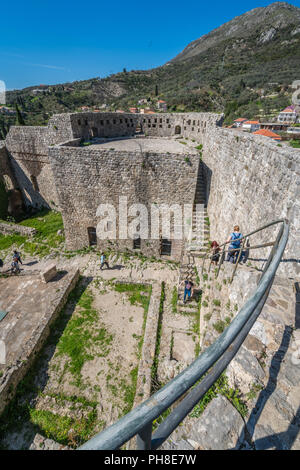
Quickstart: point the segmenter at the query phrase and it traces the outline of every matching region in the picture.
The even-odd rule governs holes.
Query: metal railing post
[[[137,435],[136,441],[137,449],[138,450],[151,450],[152,430],[152,422],[149,422]]]
[[[236,263],[235,264],[235,265],[230,282],[231,283],[232,283],[235,273],[239,264],[239,263],[241,256],[242,252],[243,252],[246,239],[244,238],[242,243],[242,247],[240,248]]]
[[[218,278],[219,272],[222,264],[223,264],[225,256],[225,251],[226,245],[224,245],[223,248],[222,254],[221,254],[219,263],[217,272],[215,278]]]

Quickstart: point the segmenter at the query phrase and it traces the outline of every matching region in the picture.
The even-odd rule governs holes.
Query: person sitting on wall
[[[109,265],[107,261],[106,260],[106,256],[103,252],[101,255],[100,261],[101,265],[100,266],[100,270],[103,270],[104,263],[107,267],[107,269],[109,269]]]
[[[185,279],[187,280],[183,281],[185,285],[184,293],[184,297],[183,302],[186,303],[186,298],[187,296],[189,301],[193,295],[194,291],[193,286],[194,286],[193,282],[188,279]]]
[[[241,242],[241,240],[243,236],[239,231],[239,226],[237,225],[235,226],[234,227],[234,231],[228,238],[226,242],[228,243],[230,242],[228,250],[227,262],[236,263],[239,254],[239,250]]]
[[[211,244],[212,255],[211,259],[213,264],[214,262],[216,266],[217,265],[219,261],[220,256],[219,251],[220,253],[220,248],[218,243],[215,241],[214,240]]]

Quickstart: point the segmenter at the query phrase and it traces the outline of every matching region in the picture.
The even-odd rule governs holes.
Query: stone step
[[[196,301],[194,300],[188,301],[188,302],[184,304],[183,300],[179,300],[177,304],[177,305],[181,307],[185,307],[191,309],[197,309],[198,307],[198,305]]]
[[[190,315],[195,315],[199,313],[198,310],[195,310],[185,309],[182,307],[181,306],[178,310],[178,314],[179,313]]]
[[[201,252],[203,251],[192,251],[193,256],[196,257],[202,258],[203,257],[208,254],[207,253],[206,251]]]

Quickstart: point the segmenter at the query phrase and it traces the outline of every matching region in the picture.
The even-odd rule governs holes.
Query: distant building
[[[140,105],[147,104],[148,100],[144,98],[145,99],[141,99],[138,101],[138,105]]]
[[[129,108],[130,113],[138,113],[138,109],[135,107],[131,107],[133,108]]]
[[[163,111],[167,111],[167,103],[163,100],[159,100],[156,105],[158,107],[156,108]]]
[[[268,137],[274,140],[278,141],[282,140],[281,136],[269,130],[265,129],[261,129],[259,130],[254,132],[253,135],[260,135],[266,137]]]
[[[278,117],[278,121],[281,122],[288,122],[290,123],[297,122],[297,121],[299,117],[299,109],[294,105],[290,105],[292,106],[289,106],[279,113]]]
[[[16,114],[16,111],[13,109],[9,108],[5,106],[0,106],[0,112],[1,114],[12,115]]]
[[[289,124],[287,123],[282,123],[276,122],[274,123],[260,123],[260,129],[267,129],[273,131],[287,131],[287,129],[289,126]]]
[[[247,131],[254,132],[260,129],[260,125],[259,121],[246,121],[242,123],[242,127],[244,131]]]
[[[287,129],[287,133],[291,134],[295,134],[300,135],[300,127],[288,127]]]
[[[234,125],[233,126],[237,128],[243,127],[242,126],[242,124],[248,120],[245,118],[239,118],[234,121]]]
[[[125,113],[125,111],[123,110],[116,110],[116,113]]]
[[[90,111],[90,107],[86,106],[82,106],[81,108],[80,106],[81,111],[86,112],[86,111]]]

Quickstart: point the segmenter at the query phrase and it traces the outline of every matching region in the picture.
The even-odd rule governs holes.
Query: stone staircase
[[[184,314],[198,314],[198,302],[197,295],[194,295],[192,299],[185,304],[183,303],[184,293],[184,282],[186,279],[191,280],[196,288],[199,288],[196,278],[197,276],[197,271],[195,267],[195,258],[202,258],[207,252],[209,245],[209,224],[208,215],[206,207],[206,195],[204,178],[202,165],[200,163],[197,179],[196,189],[193,207],[192,226],[192,239],[186,242],[185,251],[181,265],[178,286],[178,293],[177,312]],[[198,208],[199,205],[203,207]]]
[[[192,255],[196,257],[203,257],[206,253],[209,246],[209,224],[208,215],[206,207],[206,194],[204,178],[203,172],[202,165],[200,165],[197,177],[196,189],[193,207],[192,228],[192,236],[190,240],[186,243],[186,253]]]
[[[187,314],[198,314],[198,306],[197,299],[195,295],[190,299],[192,300],[187,300],[186,304],[183,303],[184,297],[184,287],[185,289],[184,281],[188,279],[193,282],[194,286],[197,286],[196,277],[196,271],[193,263],[190,262],[190,258],[188,258],[185,264],[181,264],[180,269],[179,279],[178,294],[177,309],[178,313]]]
[[[276,276],[268,298],[259,317],[239,351],[226,370],[228,385],[234,390],[239,390],[240,399],[247,405],[247,413],[241,414],[233,401],[223,394],[219,395],[211,401],[200,417],[188,416],[163,445],[162,450],[226,450],[230,449],[281,450],[300,450],[300,408],[299,404],[300,378],[300,289],[298,280]],[[225,294],[231,293],[231,305],[236,299],[240,308],[256,286],[260,274],[245,268],[239,271],[228,293],[225,285]],[[222,310],[227,311],[224,299]],[[228,265],[224,273],[232,268]],[[216,339],[214,333],[210,343]]]

